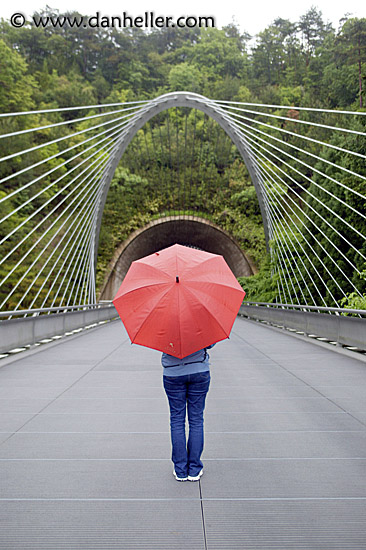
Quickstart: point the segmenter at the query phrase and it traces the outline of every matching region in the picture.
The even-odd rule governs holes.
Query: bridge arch
[[[260,175],[249,145],[237,130],[235,124],[215,102],[201,95],[189,92],[173,92],[161,96],[152,100],[142,107],[131,119],[122,133],[118,146],[114,151],[110,162],[104,176],[103,189],[96,218],[95,232],[94,261],[96,266],[100,230],[103,212],[110,184],[116,169],[126,149],[139,130],[152,118],[161,112],[173,107],[188,107],[200,110],[215,120],[231,139],[239,151],[247,168],[256,191],[263,221],[267,250],[269,249],[269,234],[267,214],[261,186]]]
[[[117,248],[113,257],[108,267],[107,272],[100,295],[100,299],[108,300],[113,298],[122,282],[132,261],[153,253],[176,243],[196,247],[209,252],[222,255],[225,259],[235,276],[249,276],[257,271],[250,258],[245,255],[233,237],[228,233],[206,219],[194,216],[166,216],[165,217],[154,220],[142,228],[137,230]]]

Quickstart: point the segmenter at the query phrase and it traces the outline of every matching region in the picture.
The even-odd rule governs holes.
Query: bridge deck
[[[170,452],[168,407],[162,385],[159,353],[130,344],[120,322],[113,322],[29,354],[20,355],[17,361],[0,368],[0,550],[32,550],[195,549],[362,550],[366,547],[366,363],[334,352],[255,323],[238,318],[230,341],[221,342],[212,351],[212,383],[206,409],[205,473],[200,483],[178,483],[173,479]]]

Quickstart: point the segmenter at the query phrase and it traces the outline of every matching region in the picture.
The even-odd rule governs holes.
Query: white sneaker
[[[175,471],[176,470],[173,470],[173,474],[176,480],[182,482],[187,481],[188,478],[186,477],[182,478],[178,477]]]
[[[201,469],[201,470],[196,476],[192,476],[188,475],[188,480],[193,482],[198,481],[203,474],[203,469]]]

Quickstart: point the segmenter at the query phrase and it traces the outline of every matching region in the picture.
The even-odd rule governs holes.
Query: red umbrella
[[[163,250],[145,257],[132,263],[113,301],[117,311],[129,335],[131,342],[164,352],[179,358],[185,357],[218,341],[228,338],[233,324],[245,294],[241,287],[222,256],[209,253],[176,244]]]

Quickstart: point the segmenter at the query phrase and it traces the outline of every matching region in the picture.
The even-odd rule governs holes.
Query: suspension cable
[[[280,232],[281,234],[281,238],[277,240],[277,241],[283,249],[283,244],[284,244],[288,250],[290,255],[300,274],[314,304],[315,305],[314,299],[309,291],[307,284],[299,267],[294,257],[290,246],[287,244],[288,234],[283,225],[281,221],[280,214],[277,216],[275,211],[269,207],[269,209],[273,218],[277,234],[278,232],[278,226],[281,226]],[[297,278],[296,273],[294,269],[292,269],[295,278],[303,298],[305,304],[306,300],[301,287]],[[270,196],[265,191],[265,200],[269,202]],[[292,263],[290,262],[285,249],[284,250],[285,254],[289,264],[292,268]],[[274,201],[273,205],[276,210],[278,209]],[[282,240],[284,233],[286,235],[286,239]],[[295,289],[294,289],[297,300],[299,301]],[[292,286],[293,287],[292,278],[290,278]],[[269,191],[269,189],[266,190]]]
[[[365,116],[366,112],[356,111],[338,110],[334,110],[318,108],[313,108],[294,106],[275,105],[267,104],[250,103],[246,102],[240,102],[221,100],[212,100],[212,104],[237,104],[249,106],[282,109],[292,110],[292,109],[296,110],[311,111],[325,113],[337,114],[356,115]]]
[[[365,136],[365,133],[354,130],[339,127],[335,126],[331,126],[313,122],[303,120],[294,118],[282,117],[282,116],[264,112],[260,112],[236,107],[229,107],[228,109],[238,110],[242,112],[258,115],[270,118],[273,118],[286,121],[293,123],[308,125],[332,130],[333,131],[339,131],[353,134],[358,135]],[[234,116],[237,114],[235,113],[228,112]],[[282,128],[277,128],[281,131],[282,131]]]
[[[0,284],[1,286],[15,270],[20,265],[43,238],[48,232],[48,231],[54,227],[58,220],[55,220],[51,226],[46,230],[32,246],[28,251],[18,262],[14,267],[4,278]],[[86,185],[73,200],[64,211],[65,212],[68,210],[86,188],[88,188],[88,185]],[[78,207],[81,202],[80,200],[77,205],[68,217],[66,221],[71,217]],[[87,170],[91,167],[88,167],[84,170]],[[56,236],[60,229],[59,230],[54,236]]]
[[[6,134],[0,134],[0,139],[22,135],[33,132],[40,131],[46,129],[55,128],[61,126],[73,124],[79,122],[84,122],[84,121],[107,116],[132,110],[140,109],[140,107],[132,107],[130,108],[117,110],[104,113],[100,113],[93,115],[85,117],[69,120],[71,121],[64,121],[43,126],[39,127],[31,128],[10,133]]]
[[[285,172],[276,164],[276,168],[280,171],[289,179],[299,187],[304,190],[307,194],[313,198],[333,215],[348,226],[351,229],[364,239],[366,239],[366,236],[361,233],[355,228],[330,208],[326,204],[322,202],[314,195],[310,191],[305,188],[297,181],[293,179],[290,175]],[[315,212],[319,217],[353,249],[364,259],[366,260],[366,257],[335,228],[323,217],[307,202],[307,206]],[[259,148],[263,149],[272,156],[293,170],[297,171],[299,174],[308,179],[306,176],[289,165],[284,161],[280,159],[265,147],[257,143]],[[246,129],[244,133],[246,137],[250,142],[255,143],[256,142],[248,137]],[[266,159],[271,162],[269,158]],[[292,189],[291,189],[294,193],[296,192]],[[259,150],[254,147],[257,151]],[[310,180],[311,182],[314,180]]]
[[[52,182],[47,186],[34,195],[29,199],[11,212],[9,213],[0,220],[0,224],[1,223],[16,213],[51,188],[80,167],[87,162],[94,156],[104,150],[104,146],[103,146],[83,160],[78,164],[72,168],[67,172]],[[96,144],[90,146],[81,152],[66,161],[62,165],[72,161],[103,143],[109,140],[112,136],[120,133],[119,129],[112,134],[105,137]],[[45,175],[43,174],[36,180],[43,179]],[[3,239],[0,243],[1,244],[5,239]],[[56,168],[58,169],[61,165]]]
[[[86,144],[87,143],[94,140],[107,133],[117,128],[121,128],[128,123],[128,121],[120,122],[124,117],[113,120],[88,129],[87,131],[104,126],[116,121],[120,123],[97,134],[96,134],[91,137],[72,146],[62,150],[40,161],[11,174],[0,180],[0,183],[4,183],[15,177],[17,177],[26,172],[67,153],[74,149]],[[10,198],[21,191],[22,191],[43,177],[53,172],[54,170],[41,175],[40,177],[10,193],[0,200],[0,203]],[[56,170],[68,162],[69,160],[63,164],[59,164],[55,169]],[[53,142],[48,142],[42,146],[51,144]],[[86,131],[82,131],[77,134],[86,133]],[[68,138],[72,136],[67,136]]]
[[[50,246],[55,237],[59,233],[60,229],[64,226],[67,220],[61,225],[61,227],[42,250],[22,277],[16,284],[13,288],[7,297],[10,297],[24,278],[28,273],[34,266],[42,255],[44,254],[46,249]],[[55,247],[45,262],[40,270],[38,270],[37,275],[33,280],[14,309],[18,309],[25,296],[27,295],[36,282],[43,271],[58,249],[58,247]],[[78,227],[81,223],[86,214],[81,217],[81,213],[87,206],[89,202],[84,202],[81,207],[78,213],[79,219],[76,227],[67,241],[59,255],[59,259],[61,257],[63,252],[67,247],[70,242],[74,242],[72,246],[74,246],[78,244],[76,240],[73,240],[73,237]],[[64,239],[74,224],[78,220],[75,217],[74,220],[65,231],[60,240],[59,245]],[[52,267],[47,277],[47,280],[52,271]],[[57,265],[57,261],[53,266],[53,269]],[[0,306],[0,309],[4,304],[3,302]],[[68,216],[70,217],[74,211]],[[76,210],[77,208],[73,209]]]
[[[0,265],[4,262],[42,225],[46,222],[49,217],[67,201],[70,197],[88,178],[93,172],[97,170],[100,165],[104,163],[106,159],[105,160],[104,155],[94,160],[85,170],[85,171],[89,170],[95,163],[100,162],[93,169],[90,173],[85,176],[60,202],[56,204],[52,210],[44,217],[38,223],[32,230],[28,231],[24,238],[20,241],[17,244],[1,261],[0,259]],[[62,194],[65,190],[73,182],[71,182],[57,193]],[[64,210],[61,215],[63,215],[69,209],[71,205],[74,201],[72,201]],[[35,215],[41,211],[47,204],[43,204],[34,214]],[[46,231],[50,231],[57,222],[56,219],[52,224]],[[80,194],[80,193],[86,189],[89,184],[89,181],[77,196],[76,199]],[[40,240],[40,239],[33,245],[32,250]],[[44,232],[41,238],[47,233],[48,232]],[[47,202],[51,202],[50,198]],[[22,260],[26,258],[23,256]]]
[[[265,126],[269,128],[292,136],[298,138],[314,143],[334,149],[338,151],[356,156],[365,159],[366,155],[345,149],[332,144],[317,140],[313,138],[292,132],[288,130],[271,125],[262,121],[259,121],[253,118],[246,117],[242,115],[230,113],[231,120],[236,121],[233,117],[245,120],[250,122],[261,126]]]
[[[358,290],[333,258],[326,250],[321,243],[316,237],[297,215],[294,211],[296,216],[300,222],[310,234],[337,268],[341,271],[342,276],[347,279],[350,284],[351,284],[358,294],[360,294]],[[342,254],[354,270],[358,271],[356,267],[350,261],[329,238],[303,210],[301,212],[315,227],[328,241],[338,252]],[[301,196],[289,187],[287,183],[283,179],[278,177],[274,170],[269,167],[268,169],[276,175],[282,183],[302,200],[303,200]],[[312,251],[318,258],[331,277],[332,277],[331,273],[316,253],[316,252],[313,248]],[[263,157],[267,162],[272,163],[264,154],[257,150],[258,155]],[[288,199],[292,201],[299,208],[295,201],[288,195]],[[338,283],[334,280],[337,285]]]
[[[317,275],[324,286],[328,291],[335,303],[337,302],[324,280],[306,252],[287,221],[285,215],[283,219],[287,226],[290,230],[310,264],[312,264],[315,271],[316,271]],[[297,254],[301,262],[318,293],[325,306],[326,303],[315,282],[305,265],[301,257],[297,251]],[[279,197],[284,204],[282,207],[279,203],[273,203],[274,208],[279,212],[279,208],[286,214],[285,208],[283,207],[288,206],[281,194],[278,194]],[[312,249],[313,254],[314,254],[322,265],[332,278],[332,276],[330,272],[315,250]],[[315,302],[309,289],[304,278],[302,278],[315,306]],[[272,180],[275,184],[276,183],[274,179],[268,172],[265,167],[264,169],[271,181]],[[265,189],[273,196],[273,191],[269,186]],[[344,295],[342,288],[338,285],[337,281],[333,278],[335,283]],[[278,216],[278,221],[282,224]],[[301,274],[301,270],[298,269],[300,274]]]
[[[147,104],[150,100],[144,100],[142,101],[137,101],[118,103],[102,104],[83,106],[69,107],[49,109],[38,110],[32,111],[25,111],[6,113],[1,113],[0,117],[9,117],[27,115],[41,114],[45,113],[70,111],[77,110],[82,110],[98,108],[104,108],[106,107],[117,106],[135,104]]]
[[[312,153],[304,149],[299,148],[287,142],[285,143],[278,138],[251,126],[241,121],[237,121],[236,124],[238,124],[240,128],[247,128],[247,130],[250,135],[255,135],[249,131],[249,128],[255,132],[265,136],[267,138],[273,139],[281,144],[296,150],[302,153],[312,157],[318,160],[363,180],[366,180],[366,177],[344,167]],[[321,171],[317,170],[315,167],[311,166],[298,158],[293,156],[288,153],[256,135],[255,138],[267,144],[278,151],[315,172],[332,182],[363,199],[364,195],[351,188]],[[347,206],[352,209],[352,207],[346,203],[343,203]],[[331,194],[328,190],[327,194]]]

